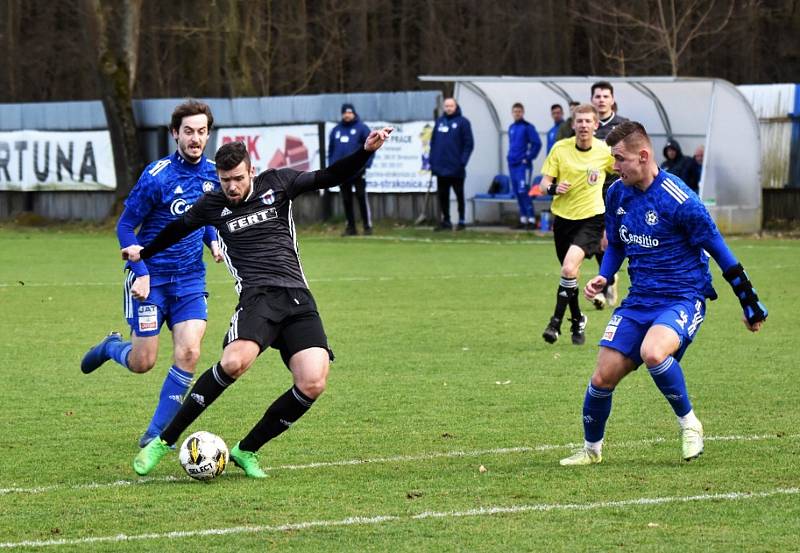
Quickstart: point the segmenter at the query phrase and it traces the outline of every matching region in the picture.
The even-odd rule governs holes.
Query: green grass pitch
[[[695,408],[707,431],[706,453],[696,463],[681,462],[676,419],[644,369],[628,377],[616,391],[602,466],[567,469],[557,464],[582,438],[580,415],[584,392],[608,316],[581,299],[589,318],[586,346],[576,347],[563,339],[551,347],[540,338],[554,302],[558,268],[550,239],[469,232],[443,236],[425,231],[387,230],[372,238],[341,239],[321,232],[301,234],[301,257],[336,356],[326,393],[295,427],[262,449],[262,464],[272,469],[266,481],[247,480],[235,466],[210,484],[191,481],[171,454],[146,478],[137,478],[130,465],[171,358],[170,334],[164,334],[157,368],[145,375],[131,375],[111,362],[87,377],[77,367],[85,350],[112,329],[126,330],[121,314],[121,267],[112,231],[70,227],[35,229],[0,228],[0,373],[3,385],[0,425],[4,453],[0,479],[0,549],[56,551],[652,551],[798,551],[800,530],[800,391],[797,356],[800,273],[800,241],[738,238],[728,241],[749,272],[771,315],[763,331],[753,336],[742,326],[740,307],[714,265],[719,301],[709,303],[707,318],[683,362]],[[276,352],[270,350],[190,428],[218,433],[232,446],[291,381]],[[231,279],[222,265],[209,267],[210,315],[199,371],[215,362],[236,300]],[[585,263],[580,285],[598,270],[594,260]]]

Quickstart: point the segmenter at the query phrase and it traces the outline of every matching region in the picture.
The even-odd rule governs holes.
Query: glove
[[[746,319],[750,325],[766,320],[768,313],[767,309],[763,303],[759,300],[757,293],[742,265],[738,264],[723,272],[723,277],[729,282],[741,305]]]

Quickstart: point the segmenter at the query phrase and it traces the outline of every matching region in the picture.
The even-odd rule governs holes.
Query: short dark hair
[[[215,161],[217,169],[227,171],[231,170],[235,168],[244,161],[249,170],[251,162],[246,146],[241,141],[236,141],[227,143],[220,147],[216,153],[215,157]]]
[[[581,102],[573,100],[569,102],[569,106],[570,108],[575,107],[581,104]]]
[[[614,89],[611,83],[607,81],[598,81],[592,85],[591,90],[591,96],[595,95],[594,94],[596,89],[605,89],[610,90],[612,97],[614,94]]]
[[[627,150],[633,150],[643,144],[653,147],[651,141],[645,129],[641,123],[634,121],[626,121],[616,126],[606,137],[606,143],[611,147],[616,146],[619,142],[623,142]]]
[[[193,99],[188,99],[176,107],[172,114],[170,124],[170,130],[178,131],[184,117],[202,114],[207,116],[209,131],[213,125],[213,116],[210,107],[206,103]]]
[[[522,103],[518,102],[517,102],[512,105],[512,109],[520,108],[521,109],[524,111],[524,107]]]
[[[563,112],[563,108],[561,104],[552,104],[550,108],[551,111],[557,108],[562,110]]]

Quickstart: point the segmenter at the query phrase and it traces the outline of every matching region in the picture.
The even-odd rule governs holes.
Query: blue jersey
[[[214,162],[203,156],[197,164],[190,164],[176,152],[171,155],[148,165],[125,201],[126,211],[138,219],[141,225],[136,237],[139,244],[148,244],[167,224],[180,217],[205,193],[220,188]],[[147,261],[147,268],[152,277],[168,277],[184,274],[196,275],[202,278],[205,273],[205,266],[202,260],[203,238],[204,228],[193,232],[172,246]]]
[[[606,228],[609,244],[622,250],[627,258],[631,287],[623,306],[636,306],[655,307],[672,302],[677,298],[692,300],[717,297],[711,282],[707,255],[701,245],[719,236],[717,228],[701,200],[678,178],[661,170],[649,188],[643,192],[618,180],[609,189],[606,200]]]

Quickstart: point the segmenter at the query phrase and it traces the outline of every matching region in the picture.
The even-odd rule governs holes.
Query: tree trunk
[[[101,97],[112,142],[117,183],[116,195],[119,201],[126,196],[135,183],[144,166],[137,136],[137,131],[132,108],[132,80],[131,71],[132,57],[127,49],[138,50],[138,35],[133,35],[134,30],[138,31],[141,14],[141,2],[137,0],[128,0],[121,7],[110,0],[85,0],[88,28],[96,50],[97,75]],[[119,25],[113,19],[115,11],[122,19],[123,36],[119,36]]]

